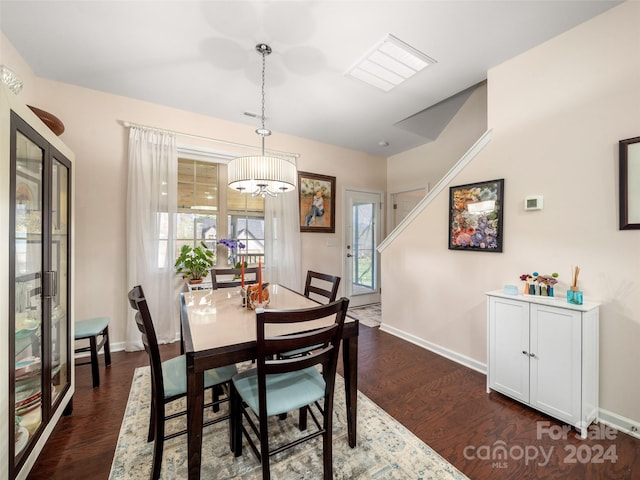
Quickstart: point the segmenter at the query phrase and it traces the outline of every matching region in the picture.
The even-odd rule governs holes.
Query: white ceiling
[[[273,49],[266,66],[266,126],[275,131],[308,138],[386,157],[431,141],[414,118],[406,129],[396,124],[486,79],[488,69],[601,13],[620,2],[595,0],[541,1],[341,1],[317,0],[279,1],[128,1],[0,0],[0,28],[33,69],[41,77],[157,103],[257,127],[261,123],[243,112],[260,113],[261,56],[254,50],[257,43],[268,43]],[[344,75],[345,71],[389,32],[438,61],[387,94]],[[389,147],[379,147],[381,140],[389,143]]]

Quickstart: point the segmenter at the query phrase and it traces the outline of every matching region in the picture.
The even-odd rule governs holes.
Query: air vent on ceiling
[[[392,35],[388,34],[383,40],[376,45],[348,70],[345,75],[355,78],[387,92],[397,86],[436,61]]]

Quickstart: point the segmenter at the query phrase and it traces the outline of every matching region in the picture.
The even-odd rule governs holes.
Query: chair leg
[[[242,403],[241,405],[242,400],[236,390],[232,381],[230,385],[231,403],[231,413],[232,417],[231,426],[232,430],[231,441],[234,443],[231,449],[236,457],[242,456],[242,424],[243,420]]]
[[[155,428],[156,424],[156,418],[157,414],[155,402],[155,395],[152,395],[153,399],[152,397],[150,408],[149,428],[147,442],[153,441],[156,436],[156,432]]]
[[[261,458],[262,476],[263,480],[270,480],[270,464],[269,445],[268,422],[268,417],[264,417],[260,416],[259,422],[260,438],[260,452]]]
[[[332,457],[332,426],[333,404],[332,400],[327,401],[325,396],[325,409],[323,423],[325,431],[323,435],[323,456],[324,480],[333,480]]]
[[[99,387],[100,383],[99,373],[99,369],[97,351],[97,340],[96,336],[92,336],[89,340],[90,340],[90,346],[91,362],[92,374],[93,386],[94,388]]]
[[[323,468],[324,472],[323,476],[324,480],[333,480],[332,463],[332,448],[331,433],[326,431],[323,435]]]
[[[235,448],[235,440],[234,442],[235,434],[235,427],[236,409],[232,391],[233,385],[230,380],[228,389],[229,395],[229,414],[228,427],[229,447],[231,452],[233,453]]]
[[[164,405],[156,409],[155,428],[155,439],[153,452],[152,475],[152,480],[158,480],[160,477],[164,443],[164,427],[165,423],[164,416],[165,416]]]
[[[299,430],[302,431],[306,430],[308,422],[307,423],[308,414],[307,416],[309,407],[308,406],[304,406],[299,409]]]
[[[110,327],[106,326],[102,333],[102,334],[104,338],[104,354],[105,366],[110,366],[111,364],[110,346],[109,341],[109,328]]]
[[[212,387],[212,400],[214,403],[212,407],[212,411],[215,413],[219,412],[220,408],[220,406],[217,402],[219,401],[221,394],[223,394],[224,393],[221,386],[220,385],[216,385]]]

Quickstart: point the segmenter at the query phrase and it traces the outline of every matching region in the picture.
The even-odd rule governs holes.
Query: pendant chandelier
[[[297,181],[297,171],[294,163],[282,158],[270,155],[265,155],[265,137],[270,135],[271,131],[265,127],[265,72],[266,56],[272,52],[271,47],[265,44],[258,44],[255,49],[262,57],[262,104],[261,127],[255,131],[261,138],[261,155],[252,155],[235,158],[228,165],[228,186],[243,193],[250,193],[254,196],[276,196],[281,193],[295,190]]]

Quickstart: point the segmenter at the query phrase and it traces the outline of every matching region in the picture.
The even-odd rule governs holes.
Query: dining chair
[[[241,277],[242,268],[215,268],[210,270],[212,285],[212,289],[237,287],[241,285]],[[245,273],[245,284],[253,284],[258,283],[258,267],[245,267],[244,271]],[[228,277],[232,276],[233,280],[218,281],[218,277]]]
[[[186,396],[187,386],[185,355],[181,355],[162,362],[152,319],[142,287],[137,285],[128,294],[130,305],[137,311],[135,315],[136,324],[141,334],[144,347],[149,356],[151,371],[151,405],[148,437],[147,442],[155,440],[153,454],[151,479],[156,480],[160,478],[164,441],[186,433],[186,429],[165,435],[165,421],[186,414],[186,410],[167,415],[164,410],[167,404]],[[233,375],[238,372],[235,364],[206,371],[204,375],[204,390],[211,388],[213,400],[204,407],[217,406],[223,402],[228,401],[228,397],[220,400],[213,392],[214,388],[227,384],[227,389]],[[225,420],[230,419],[230,415],[220,415],[213,419],[203,423],[203,427]]]
[[[307,273],[304,292],[304,295],[310,298],[315,299],[312,295],[316,296],[325,297],[329,303],[335,301],[341,278],[340,277],[313,271],[309,270]]]
[[[296,310],[268,310],[260,309],[256,310],[257,351],[256,368],[233,375],[231,386],[231,404],[233,453],[236,457],[242,454],[243,436],[262,465],[262,480],[270,479],[270,456],[311,439],[322,436],[324,479],[332,479],[332,433],[333,399],[337,361],[343,326],[349,302],[345,297],[326,305]],[[270,448],[268,417],[277,416],[293,410],[300,410],[299,427],[301,431],[307,430],[307,413],[311,416],[315,426],[312,431],[291,440],[284,440],[276,448]],[[304,356],[284,359],[279,357],[279,352],[319,345],[317,349]],[[285,324],[295,324],[296,334],[268,336],[266,332]],[[310,328],[309,321],[334,317],[333,322],[322,328]],[[322,416],[322,424],[317,418],[314,409]]]
[[[89,340],[89,345],[80,347],[74,349],[75,355],[86,352],[90,352],[89,359],[85,360],[76,360],[75,365],[77,366],[91,364],[93,388],[99,387],[100,383],[100,378],[98,356],[99,351],[103,349],[104,357],[105,367],[109,367],[111,363],[109,336],[109,317],[94,317],[96,318],[83,319],[75,322],[74,329],[74,340]]]
[[[340,277],[308,270],[305,284],[304,295],[313,300],[318,301],[315,296],[325,297],[329,303],[335,301],[341,278]],[[316,348],[316,345],[306,348],[296,349],[291,351],[283,352],[280,356],[284,358],[303,355]],[[286,419],[286,414],[281,417]]]

